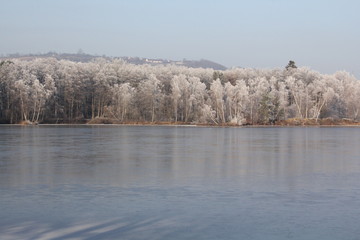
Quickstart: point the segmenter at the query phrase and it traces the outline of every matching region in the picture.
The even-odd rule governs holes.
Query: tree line
[[[212,69],[192,68],[174,65],[156,66],[131,64],[119,59],[96,59],[91,62],[83,63],[47,58],[28,60],[13,59],[0,62],[0,123],[17,123],[23,121],[46,123],[69,123],[84,122],[91,119],[111,119],[120,122],[173,122],[227,124],[272,124],[277,121],[292,118],[308,119],[333,118],[347,118],[359,121],[360,99],[360,83],[354,76],[342,71],[330,75],[322,74],[307,68],[297,68],[293,61],[283,69],[255,69],[235,68],[217,72]]]

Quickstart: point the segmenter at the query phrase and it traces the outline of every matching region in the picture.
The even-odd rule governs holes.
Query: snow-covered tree
[[[211,69],[191,68],[174,65],[134,65],[118,59],[105,59],[101,58],[85,63],[49,58],[47,59],[35,59],[28,61],[13,59],[0,62],[0,122],[13,123],[23,120],[36,121],[48,121],[75,122],[97,117],[115,118],[121,121],[172,121],[223,124],[227,123],[240,124],[250,123],[257,124],[268,124],[280,120],[294,117],[319,119],[325,117],[360,119],[360,83],[355,77],[345,72],[340,72],[330,75],[324,75],[306,68],[258,69],[234,68],[223,71],[215,71]]]
[[[127,115],[132,101],[135,94],[135,89],[129,85],[131,84],[129,83],[124,83],[119,85],[117,84],[116,83],[112,89],[113,102],[112,100],[111,110],[112,108],[113,110],[111,112],[114,117],[122,121],[124,121],[125,120]]]
[[[224,95],[224,88],[221,83],[220,79],[218,78],[211,84],[210,88],[210,92],[212,96],[213,100],[214,109],[216,109],[216,121],[219,123],[224,123],[226,122],[225,115]]]
[[[138,107],[141,115],[144,120],[149,120],[153,123],[156,119],[156,116],[160,109],[162,102],[164,96],[163,95],[161,91],[161,83],[154,74],[150,74],[148,78],[144,81],[139,84],[137,97],[138,103]]]

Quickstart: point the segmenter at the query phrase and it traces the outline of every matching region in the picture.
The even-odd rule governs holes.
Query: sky
[[[272,68],[284,68],[290,60],[294,60],[298,66],[306,66],[322,73],[333,73],[339,70],[346,70],[360,79],[360,0],[216,0],[39,0],[0,0],[0,55],[18,53],[22,54],[35,53],[46,53],[50,51],[61,53],[76,53],[81,49],[84,53],[112,56],[124,56],[178,60],[186,59],[191,60],[207,59],[229,67]]]

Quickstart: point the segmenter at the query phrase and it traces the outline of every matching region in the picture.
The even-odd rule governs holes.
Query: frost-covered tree
[[[11,61],[1,61],[0,68],[0,121],[12,123],[16,120],[16,107],[15,100],[17,97],[15,93],[16,89],[14,85],[16,78],[16,65]]]
[[[309,110],[311,118],[318,120],[322,111],[326,105],[332,101],[337,95],[334,90],[333,86],[335,86],[336,85],[335,80],[333,77],[329,76],[324,76],[324,78],[318,79],[317,79],[313,82],[310,85],[310,89],[311,93],[310,94],[312,97],[310,110]]]
[[[117,119],[122,121],[126,120],[126,117],[129,113],[129,109],[132,102],[135,94],[135,89],[129,85],[131,84],[129,83],[125,83],[121,84],[115,84],[113,88],[112,89],[112,93],[111,93],[113,97],[112,103],[110,109],[109,109],[112,115],[113,116]]]
[[[144,81],[139,84],[137,97],[138,105],[137,105],[139,110],[142,117],[142,119],[153,122],[156,120],[156,116],[157,114],[160,110],[163,98],[164,97],[161,91],[161,83],[156,77],[154,74],[150,74],[148,78]]]
[[[334,74],[334,78],[338,81],[337,85],[337,89],[338,97],[341,103],[340,107],[343,112],[340,114],[343,116],[357,121],[360,116],[360,81],[353,76],[346,72],[341,71]]]
[[[261,120],[262,116],[264,113],[264,109],[259,106],[267,95],[269,90],[269,82],[264,77],[260,77],[262,78],[249,79],[248,83],[249,89],[249,96],[248,113],[248,117],[250,120],[251,124],[257,123]]]
[[[345,72],[340,72],[330,75],[324,75],[306,68],[297,68],[290,64],[288,69],[256,69],[234,68],[223,71],[215,71],[211,69],[191,68],[174,65],[134,65],[118,59],[98,59],[85,63],[80,63],[50,58],[48,59],[35,59],[28,61],[14,59],[0,62],[0,123],[15,123],[23,120],[45,122],[76,122],[98,117],[114,118],[120,121],[167,121],[224,124],[269,124],[276,121],[294,117],[319,119],[324,117],[360,119],[360,83],[355,77]]]
[[[302,118],[308,118],[309,114],[309,107],[310,109],[309,103],[310,99],[309,92],[309,86],[300,79],[297,79],[291,76],[290,77],[286,78],[285,82],[287,87],[288,87],[291,98],[296,108],[297,117]]]
[[[190,102],[189,82],[186,76],[182,74],[181,75],[177,75],[172,78],[171,83],[171,89],[172,93],[171,96],[173,101],[174,107],[174,113],[176,123],[179,119],[186,122],[188,118],[188,116],[190,105],[189,100]]]
[[[226,122],[225,115],[224,95],[224,88],[221,83],[220,79],[218,78],[211,84],[210,88],[210,92],[213,99],[214,109],[216,109],[216,122],[219,123],[224,123]]]
[[[231,121],[241,125],[242,124],[246,122],[246,107],[249,102],[249,89],[244,80],[237,80],[236,83],[234,90],[233,100],[234,106],[233,117]]]
[[[191,77],[188,79],[189,85],[188,84],[189,91],[188,89],[189,94],[188,107],[188,113],[186,114],[187,118],[185,121],[189,121],[189,120],[197,122],[202,118],[202,114],[201,111],[205,104],[205,99],[208,98],[206,91],[206,85],[200,81],[200,78],[196,77]]]

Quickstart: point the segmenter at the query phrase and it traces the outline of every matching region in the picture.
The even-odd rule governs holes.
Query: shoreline
[[[159,121],[150,122],[146,121],[126,121],[122,122],[118,120],[114,119],[106,118],[97,118],[93,119],[85,119],[81,121],[71,123],[61,122],[40,122],[22,121],[18,123],[14,124],[0,124],[1,125],[28,126],[37,126],[41,125],[46,126],[62,126],[75,125],[82,126],[86,125],[91,126],[165,126],[188,127],[224,127],[247,128],[254,128],[299,127],[360,127],[360,122],[348,119],[334,119],[330,118],[318,119],[307,119],[291,118],[289,119],[276,121],[274,124],[253,124],[247,123],[243,125],[240,125],[229,123],[216,124],[212,123],[201,123],[181,122]]]
[[[48,126],[110,126],[108,127],[115,126],[126,126],[130,127],[134,126],[143,127],[162,127],[160,126],[169,127],[185,127],[208,128],[337,128],[360,128],[360,124],[343,124],[317,125],[265,125],[226,125],[198,124],[158,124],[138,123],[134,124],[130,123],[113,123],[109,124],[99,123],[57,123],[53,124],[51,123],[29,124],[24,124],[19,123],[15,124],[0,124],[0,126],[20,126],[25,127]]]

